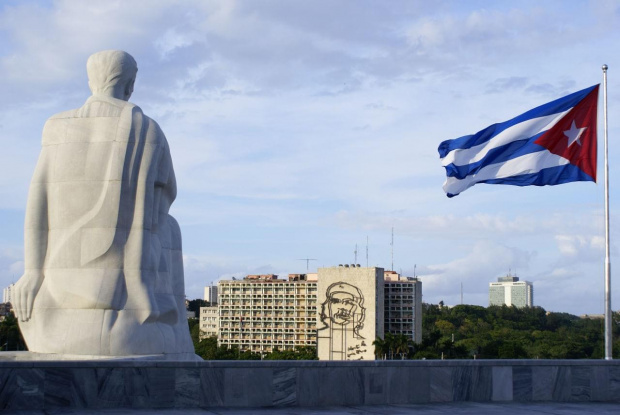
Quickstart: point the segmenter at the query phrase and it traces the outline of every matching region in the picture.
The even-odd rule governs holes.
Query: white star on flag
[[[587,128],[588,127],[578,128],[577,128],[574,120],[573,119],[572,124],[570,130],[564,131],[564,135],[568,137],[568,147],[569,147],[576,141],[581,147],[581,143],[579,139],[581,135]]]

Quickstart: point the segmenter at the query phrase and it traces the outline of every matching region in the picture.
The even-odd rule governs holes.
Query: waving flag
[[[508,121],[492,125],[474,134],[442,142],[438,148],[442,165],[446,170],[447,178],[443,188],[449,198],[455,196],[477,183],[502,184],[521,186],[533,185],[537,186],[554,185],[577,181],[596,181],[597,134],[596,130],[597,120],[598,84],[535,108]]]

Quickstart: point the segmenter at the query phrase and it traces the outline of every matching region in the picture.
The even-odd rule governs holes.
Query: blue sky
[[[620,179],[614,160],[620,160],[619,129],[615,121],[620,97],[617,50],[620,39],[620,4],[616,1],[433,1],[174,1],[170,0],[86,2],[76,1],[3,1],[0,6],[0,138],[3,150],[0,155],[0,285],[6,286],[23,273],[23,219],[29,181],[38,155],[42,125],[53,113],[80,106],[89,95],[85,67],[87,56],[102,49],[124,49],[136,58],[139,68],[133,101],[162,126],[171,147],[180,192],[171,212],[182,225],[184,247],[187,297],[200,298],[203,286],[223,278],[260,272],[282,274],[306,271],[305,258],[316,258],[309,268],[354,262],[354,249],[358,246],[358,263],[366,264],[366,238],[369,242],[369,264],[391,268],[391,230],[394,226],[394,268],[410,276],[415,268],[423,282],[424,302],[458,304],[462,282],[465,303],[488,305],[488,283],[510,271],[535,284],[535,303],[549,310],[577,313],[603,313],[603,261],[604,251],[602,150],[599,154],[599,184],[577,183],[545,188],[478,185],[449,200],[441,189],[445,177],[436,151],[440,141],[469,134],[561,96],[601,82],[601,64],[609,64],[610,157],[612,264],[618,260],[618,196],[614,191]],[[613,309],[618,309],[620,279],[613,277]],[[598,132],[602,149],[602,115]]]

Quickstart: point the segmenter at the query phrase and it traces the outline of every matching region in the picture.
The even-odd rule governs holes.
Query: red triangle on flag
[[[550,152],[565,158],[572,164],[577,166],[596,181],[597,145],[597,108],[599,84],[590,93],[575,106],[551,128],[537,139],[534,143],[546,148]],[[570,131],[575,128],[584,129],[579,136],[579,139],[571,143],[568,135],[564,133]]]

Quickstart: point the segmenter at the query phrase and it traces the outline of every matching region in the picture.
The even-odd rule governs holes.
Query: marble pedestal
[[[464,402],[620,402],[620,361],[588,360],[527,360],[379,361],[346,362],[326,361],[204,361],[186,362],[153,360],[149,358],[134,360],[36,361],[32,360],[0,361],[0,409],[28,409],[47,410],[63,408],[195,408],[234,407],[250,408],[294,406],[304,407]]]

